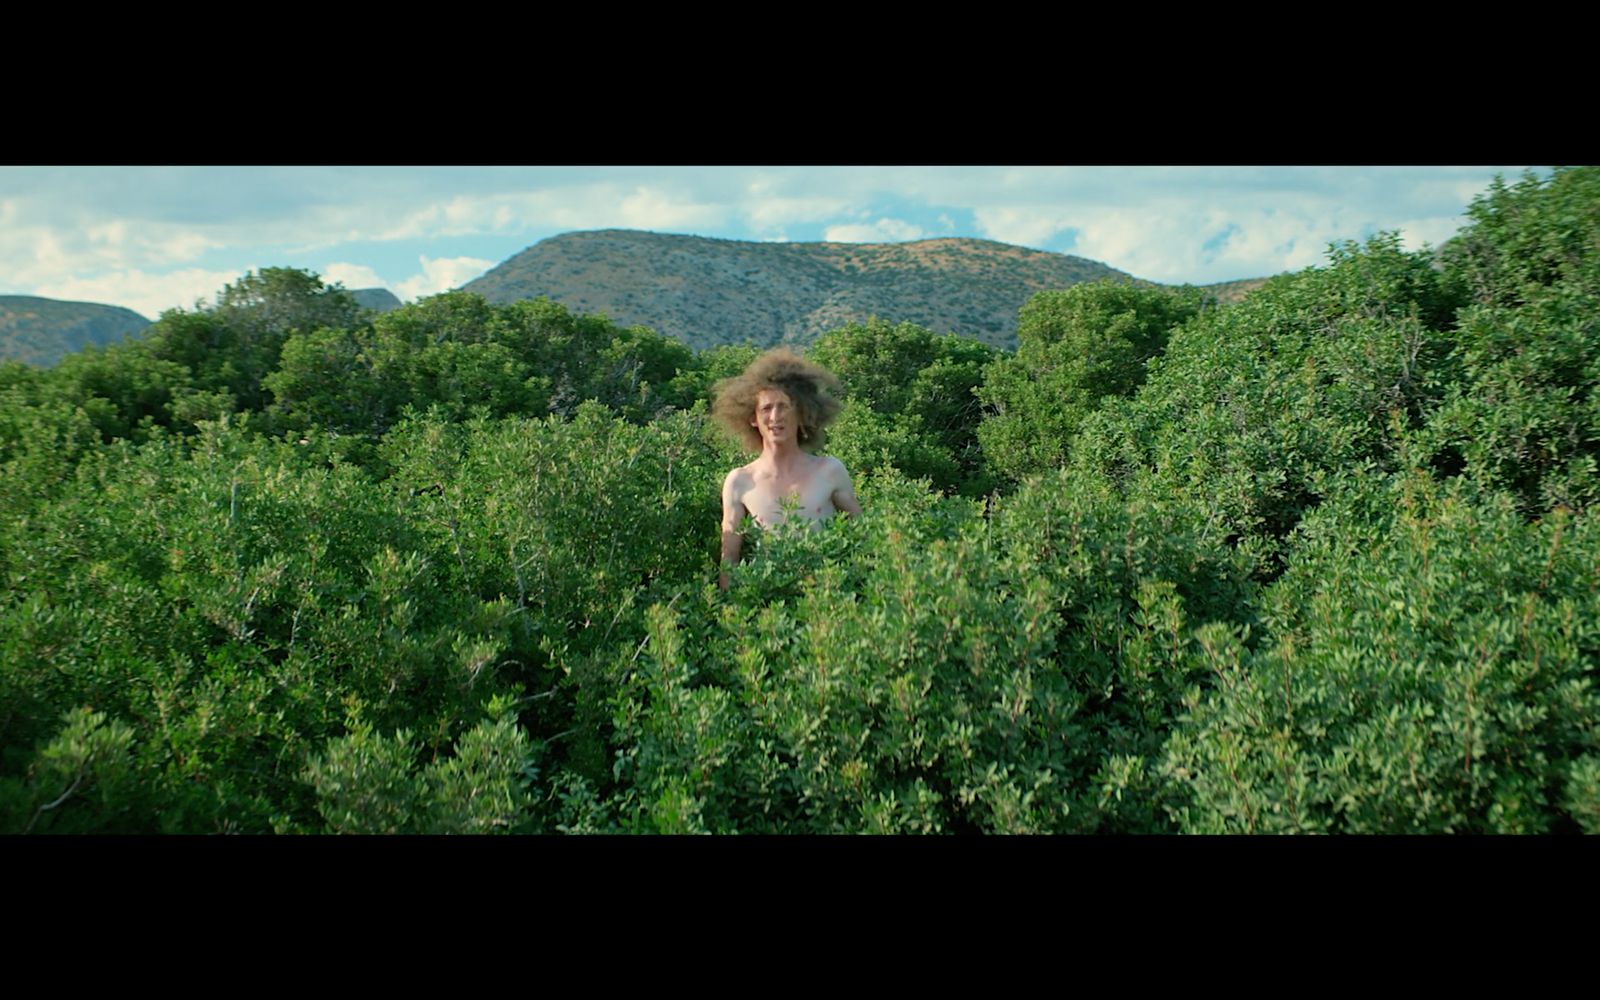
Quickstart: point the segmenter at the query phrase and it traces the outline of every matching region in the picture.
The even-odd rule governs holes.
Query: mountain
[[[0,361],[14,360],[41,366],[53,365],[66,355],[90,346],[102,346],[116,342],[149,326],[151,321],[126,308],[92,303],[63,301],[31,296],[0,295]]]
[[[910,321],[939,333],[960,333],[1001,348],[1015,349],[1017,312],[1033,293],[1101,279],[1138,281],[1129,275],[1091,260],[978,239],[951,238],[892,244],[760,243],[622,230],[565,233],[534,244],[463,287],[499,304],[545,295],[578,313],[602,313],[623,325],[643,325],[699,348],[749,340],[762,347],[783,343],[807,344],[824,332],[874,315],[897,322]]]
[[[372,288],[349,290],[349,294],[353,296],[361,307],[380,313],[384,313],[401,307],[402,303],[393,293],[386,288]]]
[[[1198,287],[1221,304],[1230,304],[1242,299],[1248,294],[1266,283],[1267,278],[1250,278],[1216,283]]]

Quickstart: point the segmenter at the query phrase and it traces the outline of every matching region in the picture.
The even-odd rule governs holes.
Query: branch
[[[36,812],[23,832],[25,834],[29,833],[43,813],[53,810],[61,805],[77,791],[85,777],[85,772],[80,770],[71,786],[54,801],[46,805],[41,806]]]

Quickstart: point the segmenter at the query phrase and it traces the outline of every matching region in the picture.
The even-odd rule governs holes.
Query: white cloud
[[[457,288],[495,266],[495,262],[471,257],[443,258],[432,258],[422,255],[419,260],[422,270],[419,274],[393,285],[392,290],[405,302]]]
[[[1457,233],[1463,221],[1460,217],[1440,218],[1436,217],[1410,220],[1387,227],[1401,230],[1401,245],[1408,250],[1420,250],[1424,243],[1436,248]]]
[[[628,228],[653,229],[688,229],[717,226],[722,223],[725,213],[722,207],[693,202],[658,189],[640,186],[621,201],[620,216]]]
[[[1359,228],[1328,207],[1308,203],[1301,211],[1270,207],[1250,209],[1202,208],[1177,202],[1130,208],[1092,208],[1081,211],[1073,254],[1103,262],[1138,277],[1169,283],[1192,282],[1198,284],[1249,277],[1262,277],[1324,263],[1328,244],[1352,237]],[[1206,244],[1225,231],[1227,236],[1208,248]]]
[[[144,242],[144,247],[157,262],[170,262],[194,260],[207,250],[227,245],[225,243],[193,230],[182,230],[156,236]]]
[[[31,294],[57,299],[117,305],[129,308],[152,320],[157,319],[164,310],[175,308],[192,309],[198,301],[211,302],[224,285],[234,282],[245,270],[256,270],[254,266],[238,270],[218,271],[199,269],[189,269],[162,274],[152,274],[136,269],[117,271],[86,279],[72,278],[37,286]]]
[[[481,199],[459,196],[452,199],[443,206],[443,216],[447,223],[454,227],[465,225],[470,227],[492,225],[492,219],[499,214],[499,208],[491,202],[486,203]]]
[[[823,169],[767,168],[745,175],[741,184],[730,183],[726,187],[742,218],[752,224],[774,224],[818,221],[843,211],[855,200],[847,184],[842,188],[838,182],[848,180],[849,175]]]
[[[386,287],[386,282],[371,268],[364,265],[341,262],[327,264],[320,272],[325,284],[341,283],[346,289],[358,289],[378,287]]]
[[[727,207],[695,198],[686,193],[661,186],[635,185],[627,189],[605,180],[524,191],[459,196],[414,208],[396,220],[393,212],[366,211],[363,218],[349,218],[346,232],[339,233],[338,240],[363,239],[382,241],[427,239],[501,232],[631,228],[666,230],[709,230],[726,224]]]
[[[836,197],[792,197],[755,194],[739,202],[736,215],[749,227],[757,232],[765,232],[793,224],[819,222],[849,211],[850,204],[847,200]]]
[[[108,245],[114,247],[123,245],[126,241],[127,233],[126,223],[120,219],[97,225],[90,225],[85,231],[89,242]]]
[[[1071,223],[1059,213],[1059,206],[1026,205],[1022,206],[992,206],[975,209],[974,217],[980,232],[987,238],[1002,242],[1042,248],[1057,233],[1069,227]]]
[[[415,209],[404,214],[399,222],[391,222],[386,226],[381,226],[368,233],[363,233],[358,223],[353,222],[349,229],[338,239],[329,242],[366,239],[381,241],[415,239],[432,234],[436,230],[443,215],[443,206],[436,204],[431,204],[419,209]]]
[[[827,227],[823,234],[824,241],[847,243],[880,243],[906,241],[921,239],[925,234],[921,228],[898,219],[880,218],[873,224],[846,224]]]
[[[69,256],[60,237],[54,231],[36,228],[33,243],[33,264],[41,271],[59,271],[65,269]]]
[[[1498,168],[1468,167],[1207,167],[1119,168],[971,168],[927,183],[951,203],[970,205],[979,230],[991,239],[1047,248],[1068,228],[1078,230],[1070,251],[1152,280],[1205,282],[1276,273],[1325,263],[1328,244],[1358,238],[1366,231],[1402,229],[1405,245],[1436,244],[1455,233],[1470,197],[1482,191]],[[1231,227],[1224,240],[1212,241]]]
[[[11,289],[32,289],[34,294],[48,295],[40,289],[78,280],[102,277],[114,284],[118,275],[190,261],[219,243],[189,228],[156,223],[145,224],[119,217],[75,219],[64,223],[42,222],[26,207],[10,201],[0,208],[0,272]]]

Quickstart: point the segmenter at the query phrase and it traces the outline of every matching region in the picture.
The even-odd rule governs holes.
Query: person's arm
[[[853,489],[853,484],[848,472],[841,461],[834,459],[832,472],[834,489],[831,497],[834,507],[839,511],[849,516],[856,516],[862,514],[862,509]]]
[[[725,479],[722,492],[721,551],[721,564],[723,568],[719,574],[719,588],[726,591],[730,584],[728,568],[740,562],[742,550],[742,537],[738,531],[747,511],[740,497],[737,485],[738,470],[733,470]]]

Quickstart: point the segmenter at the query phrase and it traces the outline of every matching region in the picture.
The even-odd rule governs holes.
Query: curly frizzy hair
[[[804,450],[814,452],[825,444],[827,426],[839,415],[843,406],[834,396],[842,390],[840,380],[829,371],[801,357],[788,348],[781,347],[766,352],[753,361],[741,375],[719,381],[713,388],[712,417],[729,433],[740,440],[748,451],[761,451],[762,443],[760,432],[751,424],[759,393],[767,388],[781,390],[789,396],[798,413],[797,441]]]

